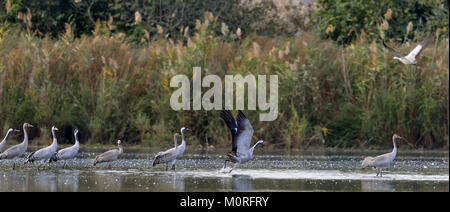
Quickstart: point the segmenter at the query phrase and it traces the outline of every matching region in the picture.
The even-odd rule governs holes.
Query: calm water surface
[[[253,161],[242,165],[230,174],[220,173],[227,150],[219,150],[208,152],[197,150],[187,150],[185,154],[177,163],[177,171],[165,171],[165,165],[151,167],[152,159],[156,153],[148,150],[136,151],[126,151],[120,160],[112,163],[112,168],[108,169],[108,164],[101,164],[93,168],[93,158],[103,150],[87,150],[83,149],[76,159],[68,162],[66,169],[62,169],[62,162],[42,165],[38,172],[36,163],[23,165],[23,159],[17,160],[19,166],[12,170],[12,161],[0,161],[0,191],[220,191],[371,191],[449,191],[449,152],[417,152],[399,153],[393,165],[385,170],[382,177],[376,177],[376,172],[370,169],[360,170],[360,163],[364,156],[381,154],[385,152],[313,151],[268,151],[263,149],[256,151]]]

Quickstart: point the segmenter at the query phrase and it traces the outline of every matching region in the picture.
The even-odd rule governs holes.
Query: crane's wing
[[[75,148],[74,146],[70,146],[72,147],[68,147],[60,150],[55,154],[57,154],[57,158],[60,159],[65,159],[73,157],[77,152],[78,154],[78,152]]]
[[[383,46],[391,52],[391,53],[397,57],[402,57],[404,56],[400,54],[390,47],[386,45],[384,41],[383,42]]]
[[[366,157],[362,162],[362,168],[371,167],[372,167],[375,159],[374,157]]]
[[[250,122],[242,112],[243,111],[239,111],[237,118],[238,131],[236,136],[237,150],[238,155],[244,155],[249,154],[250,143],[253,135],[254,131]]]
[[[21,153],[21,147],[22,143],[18,144],[17,144],[7,149],[2,153],[0,155],[0,159],[10,158],[18,156],[22,156],[21,155],[17,155]]]
[[[232,152],[236,153],[237,147],[236,140],[236,136],[238,132],[238,128],[236,120],[233,118],[232,113],[228,110],[222,110],[220,115],[221,117],[226,123],[232,135]]]
[[[414,59],[421,53],[423,49],[425,49],[428,44],[432,38],[432,35],[429,35],[429,36],[413,49],[413,50],[406,56],[410,58],[414,58]]]
[[[117,159],[119,154],[119,150],[115,149],[111,149],[113,150],[108,150],[110,151],[105,152],[98,156],[101,162],[108,162],[113,161]]]
[[[9,154],[17,152],[20,150],[20,145],[22,144],[19,144],[15,145],[5,150],[3,153],[7,153]]]

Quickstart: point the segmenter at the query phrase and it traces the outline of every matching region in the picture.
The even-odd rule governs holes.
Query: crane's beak
[[[20,130],[14,129],[13,133],[14,132],[20,132]]]

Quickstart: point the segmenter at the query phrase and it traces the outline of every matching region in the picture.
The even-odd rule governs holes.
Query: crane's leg
[[[227,168],[226,167],[226,164],[229,160],[228,159],[224,161],[224,164],[223,169]]]
[[[65,169],[66,163],[66,162],[65,160],[62,168]]]
[[[382,168],[377,168],[377,176],[383,177],[382,176]]]
[[[166,169],[164,170],[168,171],[168,163],[166,163]]]
[[[12,169],[15,170],[15,162],[16,162],[14,158],[13,165]]]
[[[111,169],[111,163],[109,163],[108,168],[109,169]]]
[[[230,173],[240,165],[240,163],[238,162],[236,163],[235,164],[231,170],[228,172]]]
[[[172,170],[175,170],[175,166],[176,160],[172,161]]]

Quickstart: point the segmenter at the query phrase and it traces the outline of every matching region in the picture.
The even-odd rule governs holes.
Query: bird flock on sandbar
[[[241,110],[238,113],[236,120],[230,110],[222,110],[219,116],[223,119],[231,133],[231,144],[232,148],[228,155],[220,172],[230,173],[240,165],[248,162],[252,160],[254,151],[257,146],[264,144],[264,140],[258,140],[250,149],[250,146],[254,131],[250,122]],[[57,150],[58,144],[56,133],[59,129],[53,125],[51,130],[53,138],[51,145],[30,153],[26,154],[24,164],[38,162],[37,170],[46,162],[50,163],[60,161],[64,161],[63,168],[65,168],[67,160],[74,159],[79,152],[80,146],[78,135],[78,129],[74,129],[75,145],[63,149]],[[172,170],[175,170],[175,166],[178,159],[183,156],[186,146],[186,139],[185,132],[190,130],[186,127],[182,127],[180,131],[181,134],[175,133],[173,138],[174,140],[174,147],[164,151],[158,152],[153,159],[152,166],[160,164],[166,164],[166,172],[170,164]],[[35,126],[25,122],[22,127],[24,136],[23,142],[5,149],[8,138],[14,133],[21,132],[12,128],[7,131],[5,138],[0,142],[0,160],[13,160],[12,170],[16,168],[16,160],[23,157],[26,153],[29,140],[27,129]],[[377,171],[376,176],[382,177],[382,169],[390,166],[393,162],[397,154],[397,142],[403,138],[394,133],[392,138],[393,146],[392,152],[373,157],[370,156],[363,159],[361,167],[363,169],[370,167]],[[404,56],[394,50],[383,42],[383,46],[394,55],[393,59],[398,60],[406,65],[413,65],[418,67],[416,59],[433,37],[429,36],[413,49],[408,55]],[[123,153],[123,149],[121,146],[121,140],[117,140],[117,148],[107,151],[95,157],[93,164],[95,166],[100,163],[109,163],[108,167],[111,168],[111,162],[117,161]],[[227,167],[227,162],[235,163],[233,167]],[[181,136],[182,141],[180,145],[176,143]]]

